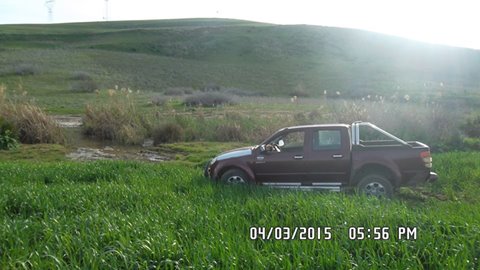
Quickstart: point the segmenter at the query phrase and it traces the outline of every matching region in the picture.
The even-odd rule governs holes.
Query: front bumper
[[[432,183],[433,182],[437,181],[438,179],[438,175],[434,172],[430,172],[430,173],[427,179],[426,178],[426,182]]]
[[[207,162],[204,168],[204,177],[209,178],[211,178],[210,171],[210,162]]]

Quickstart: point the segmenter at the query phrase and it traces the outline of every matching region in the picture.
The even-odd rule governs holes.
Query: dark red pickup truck
[[[221,154],[211,160],[205,168],[205,176],[209,178],[227,183],[244,183],[264,185],[285,188],[318,189],[325,189],[336,191],[347,188],[353,188],[370,195],[391,197],[395,188],[403,186],[415,185],[437,180],[437,175],[431,171],[432,161],[429,147],[421,142],[412,141],[406,142],[396,137],[368,122],[356,122],[351,125],[344,124],[299,126],[283,128],[256,146],[237,149]]]

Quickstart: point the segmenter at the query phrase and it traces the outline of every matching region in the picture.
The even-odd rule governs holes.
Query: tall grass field
[[[214,183],[202,177],[200,169],[173,164],[153,164],[129,162],[53,163],[36,163],[8,162],[0,164],[0,269],[290,269],[478,269],[480,265],[480,154],[459,152],[434,155],[434,168],[440,175],[440,182],[425,187],[422,192],[401,192],[395,199],[387,200],[340,193],[305,192],[253,187],[229,186]],[[331,240],[326,240],[325,234],[312,240],[251,239],[250,227],[276,227],[331,227]],[[386,227],[389,232],[389,240],[362,239],[354,241],[349,234],[349,227]],[[399,238],[399,227],[416,228],[416,239]]]

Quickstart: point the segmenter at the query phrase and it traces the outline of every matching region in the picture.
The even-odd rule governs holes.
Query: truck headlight
[[[211,165],[215,163],[217,159],[215,158],[214,158],[210,161],[209,165]]]

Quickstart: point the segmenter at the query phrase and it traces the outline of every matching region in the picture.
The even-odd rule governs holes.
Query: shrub
[[[65,143],[65,139],[62,128],[58,126],[54,120],[50,117],[39,107],[28,101],[17,101],[13,102],[6,97],[5,88],[4,86],[0,86],[0,117],[9,124],[4,124],[4,129],[10,131],[7,137],[18,138],[20,142],[32,144],[35,143],[57,143],[61,144]],[[12,143],[12,139],[4,137],[5,141]]]
[[[10,129],[12,136],[18,138],[20,142],[32,144],[35,143],[65,143],[65,139],[62,128],[58,126],[54,120],[50,117],[39,107],[27,101],[21,102],[20,101],[14,102],[7,99],[5,95],[5,88],[0,86],[0,116],[14,128]]]
[[[98,89],[99,88],[96,82],[90,79],[86,79],[88,80],[81,80],[73,82],[71,86],[71,90],[75,92],[92,92]]]
[[[465,138],[463,141],[464,145],[469,149],[477,151],[480,151],[480,138]]]
[[[93,80],[90,74],[84,71],[76,71],[71,75],[71,79],[74,80],[92,81]]]
[[[13,126],[11,123],[7,122],[0,117],[0,149],[3,150],[8,150],[16,148],[18,146],[18,142],[15,135]]]
[[[157,145],[162,143],[166,143],[177,142],[182,140],[184,136],[184,131],[182,127],[178,124],[174,123],[167,123],[162,125],[161,125],[153,130],[153,134],[154,145]]]
[[[108,101],[100,105],[86,105],[85,114],[83,121],[83,132],[85,135],[94,137],[103,140],[109,140],[124,144],[137,144],[142,143],[148,130],[148,125],[142,115],[138,113],[134,104],[128,95],[123,93],[118,96],[112,95]]]
[[[188,88],[184,88],[184,93],[188,95],[189,95],[194,93],[194,89],[190,87],[186,87]]]
[[[480,115],[472,115],[467,118],[466,123],[462,125],[462,129],[467,136],[472,137],[476,137],[480,138]]]
[[[218,141],[242,141],[245,137],[242,131],[242,127],[238,124],[236,123],[228,122],[219,125],[216,127],[215,132],[214,138]]]
[[[33,65],[29,64],[18,64],[14,69],[14,74],[17,75],[21,76],[32,75],[36,74],[36,69]]]
[[[151,98],[151,104],[155,105],[156,106],[162,106],[166,104],[168,100],[168,98],[164,96],[155,96]]]
[[[58,143],[62,144],[66,141],[62,130],[51,117],[48,116],[42,109],[35,105],[28,103],[26,104],[16,104],[12,106],[10,118],[14,125],[18,133],[18,136],[21,142],[30,144],[39,143]]]
[[[190,96],[184,99],[184,104],[188,106],[195,106],[214,107],[219,105],[228,104],[232,104],[234,103],[232,99],[226,95],[225,94],[217,93],[201,93],[199,94]]]

